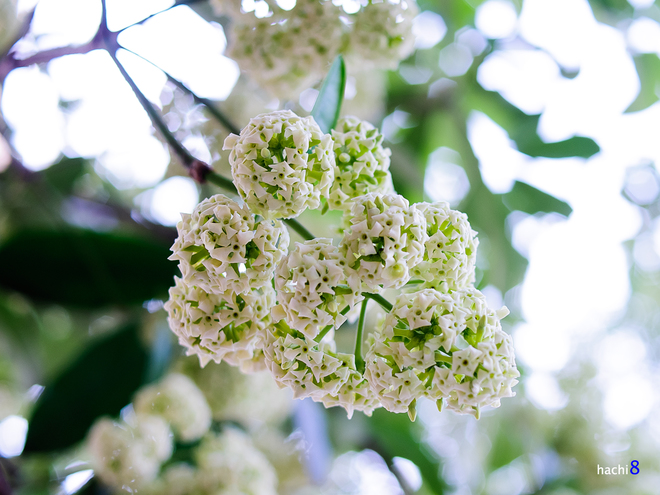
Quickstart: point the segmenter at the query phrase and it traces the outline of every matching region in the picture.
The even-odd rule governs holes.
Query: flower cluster
[[[302,118],[288,110],[256,116],[241,132],[239,136],[232,134],[226,138],[223,149],[231,149],[229,157],[234,182],[241,196],[252,211],[266,218],[285,218],[299,216],[306,208],[317,209],[320,205],[321,196],[326,197],[334,179],[335,163],[332,136],[323,133],[312,117]]]
[[[223,195],[219,194],[200,202],[191,215],[182,214],[182,221],[177,225],[178,237],[172,248],[173,255],[169,258],[178,262],[185,284],[198,287],[209,293],[247,293],[254,289],[268,285],[272,278],[276,265],[287,250],[289,242],[288,232],[281,222],[257,219],[246,205],[241,205]]]
[[[438,287],[442,286],[446,289],[454,289],[467,287],[474,282],[474,274],[478,241],[476,234],[472,229],[465,214],[451,209],[447,203],[439,202],[435,203],[419,203],[414,206],[425,216],[427,228],[427,237],[423,259],[412,271],[413,277],[423,280],[426,287]]]
[[[300,332],[309,339],[314,339],[323,328],[329,325],[338,329],[346,319],[345,314],[364,298],[359,292],[349,287],[338,248],[332,244],[332,239],[317,238],[303,243],[296,243],[293,249],[278,267],[274,278],[278,304],[272,311],[273,318],[277,321],[285,319],[289,327]]]
[[[248,436],[235,428],[225,428],[220,434],[208,433],[194,449],[192,463],[175,463],[166,468],[159,478],[149,485],[144,492],[149,495],[225,494],[266,495],[276,495],[277,477],[275,471],[264,455],[253,444]]]
[[[171,373],[159,383],[140,389],[134,400],[134,410],[138,415],[156,415],[161,417],[169,423],[176,438],[184,442],[189,442],[200,439],[209,429],[211,422],[211,411],[203,394],[190,378],[177,373]]]
[[[348,14],[330,0],[297,0],[295,7],[289,10],[281,9],[273,0],[265,3],[268,7],[267,12],[259,12],[259,18],[254,13],[242,11],[239,0],[213,0],[212,4],[217,14],[229,16],[232,20],[228,55],[237,61],[242,70],[276,97],[293,98],[303,89],[311,86],[323,77],[329,64],[337,54],[345,54],[352,69],[359,70],[370,68],[396,69],[399,62],[410,55],[414,47],[414,36],[412,32],[412,21],[419,11],[414,0],[365,0],[356,13]]]
[[[170,297],[164,308],[168,311],[169,326],[177,336],[180,344],[187,349],[187,355],[197,355],[202,366],[212,360],[218,363],[222,361],[248,368],[253,366],[252,359],[260,357],[259,348],[260,332],[270,321],[270,308],[274,305],[275,297],[274,290],[268,285],[243,294],[231,292],[209,293],[195,286],[188,286],[183,280],[175,278],[176,285],[169,290]]]
[[[411,294],[403,294],[386,317],[381,326],[372,336],[372,344],[367,355],[365,375],[385,408],[394,412],[410,412],[413,416],[416,398],[427,397],[437,401],[440,409],[444,403],[453,410],[478,416],[481,406],[498,406],[500,398],[513,396],[512,388],[518,376],[510,336],[502,331],[499,320],[509,312],[505,308],[497,313],[489,309],[483,295],[473,288],[444,293],[433,289],[424,289]]]
[[[95,473],[106,485],[118,489],[128,489],[135,491],[146,486],[156,478],[162,463],[171,457],[173,448],[172,435],[166,421],[158,416],[137,416],[136,424],[130,425],[124,422],[115,422],[108,418],[102,418],[95,423],[88,434],[87,446]]]
[[[352,283],[367,292],[379,292],[384,288],[400,288],[411,279],[411,269],[421,262],[424,254],[424,244],[427,239],[425,217],[415,208],[410,208],[408,201],[398,194],[388,194],[380,195],[372,193],[356,198],[349,215],[350,223],[340,244],[340,250],[346,262],[346,270]]]
[[[279,111],[254,117],[239,136],[229,135],[224,146],[229,150],[234,182],[245,204],[240,205],[222,196],[206,200],[181,222],[172,258],[179,259],[184,279],[177,279],[167,304],[170,325],[190,354],[198,355],[202,367],[211,360],[237,366],[247,373],[266,368],[280,387],[291,389],[295,398],[308,397],[329,407],[340,406],[351,416],[356,409],[368,415],[381,406],[393,412],[407,412],[414,419],[417,398],[426,397],[436,401],[438,406],[478,416],[483,406],[497,407],[501,398],[511,396],[518,375],[511,340],[499,323],[508,311],[488,309],[484,296],[473,287],[478,240],[465,215],[440,202],[412,204],[393,191],[389,168],[390,150],[382,147],[383,136],[373,126],[354,117],[343,117],[331,135],[323,135],[312,117],[300,118],[290,111]],[[331,208],[342,210],[342,238],[336,246],[330,238],[315,238],[296,244],[288,251],[288,236],[279,218],[291,218],[309,209]],[[354,355],[337,351],[334,334],[361,305]],[[365,340],[366,300],[377,300],[389,313]],[[393,306],[380,295],[386,290],[400,293]],[[365,360],[360,349],[366,339]]]
[[[332,133],[337,169],[335,180],[330,189],[328,203],[330,208],[346,211],[350,209],[356,197],[372,192],[377,193],[393,193],[392,179],[389,170],[391,150],[383,147],[383,135],[372,125],[355,117],[341,117]]]
[[[357,66],[368,66],[391,69],[396,69],[400,60],[407,58],[413,52],[415,39],[412,33],[412,21],[420,11],[414,0],[369,0],[355,16],[355,22],[349,37],[347,59],[349,64]]]
[[[335,342],[317,342],[307,338],[301,333],[288,327],[284,321],[280,321],[268,330],[264,349],[267,367],[279,385],[293,389],[295,399],[308,397],[317,402],[321,402],[328,407],[339,405],[346,409],[350,418],[354,410],[362,411],[369,415],[379,404],[364,378],[356,369],[354,355],[336,352]]]
[[[232,24],[231,39],[228,55],[239,63],[240,67],[262,86],[278,97],[294,97],[302,90],[316,83],[323,75],[341,47],[345,26],[341,19],[342,10],[330,1],[306,0],[298,0],[295,8],[288,12],[276,8],[276,15],[259,19],[251,15],[233,17],[236,22]]]

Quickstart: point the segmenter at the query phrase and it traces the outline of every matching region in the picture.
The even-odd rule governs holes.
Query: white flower
[[[476,234],[472,229],[465,214],[451,209],[447,203],[441,202],[434,203],[418,203],[412,206],[418,209],[426,218],[428,240],[426,241],[423,261],[413,268],[412,276],[424,281],[423,287],[432,287],[448,289],[456,289],[466,287],[474,282],[474,274],[478,241]]]
[[[270,284],[276,265],[287,251],[290,237],[286,228],[280,221],[270,221],[256,218],[246,205],[241,205],[223,195],[219,194],[202,201],[194,210],[192,215],[182,214],[183,220],[177,225],[178,236],[173,246],[171,260],[177,260],[184,280],[187,284],[197,286],[208,292],[221,293],[228,291],[244,293]]]
[[[347,412],[349,420],[355,411],[361,411],[370,417],[373,411],[381,405],[379,398],[370,387],[368,382],[364,376],[354,369],[351,369],[347,380],[341,386],[336,394],[323,396],[320,401],[327,407],[342,406]]]
[[[101,418],[94,423],[88,435],[87,444],[95,474],[105,484],[116,489],[129,489],[134,491],[145,486],[157,477],[161,464],[172,455],[172,436],[167,424],[162,418],[151,416],[138,416],[138,423],[136,427],[131,427],[124,423],[117,423],[107,418]]]
[[[202,391],[211,409],[213,418],[218,421],[228,420],[237,422],[251,428],[264,423],[279,424],[288,416],[292,407],[291,394],[277,386],[269,372],[265,371],[248,374],[242,372],[235,368],[223,363],[218,364],[210,363],[204,368],[200,368],[198,362],[187,357],[179,362],[176,369],[190,377]]]
[[[191,464],[177,463],[169,465],[158,479],[139,492],[148,495],[276,495],[277,478],[274,469],[267,459],[252,443],[248,436],[236,429],[227,427],[220,434],[208,433],[193,451],[194,468]]]
[[[512,389],[518,376],[510,337],[501,330],[500,321],[508,312],[505,308],[497,312],[490,310],[483,295],[473,288],[443,293],[431,288],[401,296],[376,333],[370,337],[372,342],[367,353],[365,376],[387,410],[400,413],[414,406],[415,399],[425,396],[439,402],[439,408],[445,399],[449,409],[478,416],[481,406],[499,406],[499,399],[513,395]]]
[[[185,284],[181,279],[175,278],[175,286],[169,290],[170,298],[165,305],[168,315],[168,322],[171,329],[177,336],[180,344],[187,348],[187,355],[197,355],[203,367],[212,360],[218,363],[223,360],[236,367],[244,362],[249,363],[261,347],[260,340],[260,331],[270,322],[270,308],[275,304],[275,291],[268,285],[244,294],[238,294],[231,292],[211,294],[197,287]]]
[[[339,249],[346,263],[345,269],[349,276],[350,285],[366,292],[379,292],[384,288],[400,288],[411,279],[411,269],[421,261],[424,253],[424,243],[427,239],[426,222],[423,215],[416,208],[410,208],[407,200],[398,194],[370,194],[357,197],[348,217],[351,223],[345,231]]]
[[[334,178],[335,163],[331,136],[322,132],[312,117],[301,118],[289,110],[283,110],[257,116],[241,131],[240,136],[232,134],[226,138],[223,149],[231,150],[229,157],[234,182],[241,196],[253,212],[267,218],[288,218],[297,216],[308,208],[315,209],[320,206],[321,197],[327,195]]]
[[[408,57],[414,49],[414,36],[412,32],[412,23],[419,10],[415,0],[370,0],[353,16],[355,20],[349,38],[347,54],[347,60],[351,66],[358,68],[368,68],[375,67],[393,70],[397,68],[400,61]]]
[[[335,161],[337,166],[334,182],[331,187],[328,202],[330,209],[348,210],[353,206],[354,198],[371,192],[378,193],[386,193],[393,192],[392,180],[389,170],[391,152],[389,148],[383,148],[383,136],[373,125],[356,117],[342,117],[331,132],[334,142]]]
[[[289,11],[278,10],[274,16],[261,19],[250,18],[248,22],[243,15],[231,28],[228,56],[237,61],[241,69],[277,98],[289,98],[296,97],[300,91],[313,85],[324,77],[332,61],[339,52],[346,27],[341,19],[342,10],[329,0],[298,0],[295,7]]]
[[[293,390],[294,398],[310,397],[319,402],[325,395],[335,395],[343,384],[347,381],[350,370],[344,361],[345,356],[335,352],[333,343],[318,343],[311,339],[307,339],[301,332],[290,329],[283,320],[267,329],[264,349],[266,365],[279,385]]]
[[[178,373],[171,373],[157,384],[145,387],[139,390],[133,402],[137,415],[144,414],[158,415],[168,421],[176,437],[184,442],[189,442],[199,439],[209,430],[211,423],[211,411],[203,394],[191,379]]]
[[[253,444],[248,436],[237,429],[227,427],[219,434],[209,434],[202,441],[195,453],[195,458],[198,469],[202,475],[203,486],[208,487],[208,493],[217,493],[255,495],[276,495],[277,477],[274,469],[265,456]]]
[[[342,267],[338,248],[332,245],[332,239],[317,238],[303,243],[296,243],[293,250],[286,256],[277,268],[274,281],[279,305],[273,307],[272,312],[273,319],[277,321],[284,318],[290,328],[300,331],[309,339],[314,339],[323,328],[330,325],[338,329],[346,320],[346,313],[364,298],[360,293],[350,288]]]

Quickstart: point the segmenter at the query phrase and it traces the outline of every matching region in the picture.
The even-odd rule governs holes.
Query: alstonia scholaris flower
[[[349,38],[347,54],[347,63],[358,68],[368,68],[375,67],[393,70],[397,68],[400,61],[408,57],[413,52],[415,40],[412,30],[413,19],[420,12],[415,0],[370,0],[353,16],[355,20]]]
[[[413,268],[412,273],[413,278],[424,280],[424,287],[435,287],[444,290],[462,288],[466,287],[474,282],[474,274],[478,241],[476,234],[472,229],[465,214],[451,209],[447,203],[441,202],[434,203],[418,203],[412,206],[423,214],[426,220],[428,238],[425,244],[425,250],[422,262]]]
[[[208,365],[204,368],[200,368],[197,361],[191,358],[181,359],[177,364],[176,369],[190,377],[203,393],[211,409],[213,419],[217,421],[234,421],[251,428],[255,427],[264,423],[273,424],[281,424],[291,411],[292,405],[291,395],[288,390],[283,390],[278,387],[268,371],[247,374],[240,371],[236,368],[223,363],[217,364],[213,363]]]
[[[365,376],[387,410],[395,412],[414,412],[415,399],[425,396],[437,401],[440,408],[445,399],[449,408],[458,412],[479,415],[480,408],[486,406],[498,407],[500,398],[514,395],[511,389],[517,382],[518,374],[510,338],[501,328],[500,321],[509,311],[505,308],[495,312],[488,308],[484,296],[473,288],[444,293],[432,289],[425,289],[415,293],[401,295],[379,330],[372,337],[373,341],[367,355]]]
[[[202,367],[212,360],[218,363],[224,361],[235,366],[244,364],[253,365],[252,360],[260,346],[260,332],[270,321],[270,310],[275,302],[275,293],[270,284],[240,295],[230,291],[222,293],[209,293],[198,287],[188,285],[179,278],[175,278],[175,286],[169,289],[170,298],[164,306],[168,313],[168,322],[171,330],[177,335],[180,345],[187,347],[187,355],[197,355]]]
[[[184,280],[188,285],[199,287],[207,292],[222,293],[229,291],[237,293],[244,293],[270,284],[275,268],[288,249],[289,235],[285,226],[280,221],[258,220],[246,205],[241,205],[221,194],[217,194],[200,202],[191,215],[182,214],[182,220],[177,224],[178,236],[172,248],[171,260],[177,260]]]
[[[315,209],[319,207],[322,196],[326,197],[334,178],[335,163],[332,137],[328,134],[323,134],[312,117],[301,118],[289,110],[283,110],[257,116],[241,131],[240,136],[229,134],[222,149],[231,150],[229,157],[233,179],[239,193],[253,212],[267,218],[288,218],[297,216],[308,208]]]
[[[293,250],[286,256],[277,268],[274,281],[279,304],[272,308],[272,317],[276,322],[284,318],[290,328],[300,331],[309,339],[314,339],[323,328],[329,325],[338,328],[345,322],[347,312],[364,298],[360,293],[348,287],[341,261],[338,248],[332,245],[332,239],[318,238],[302,243],[296,243]]]
[[[313,85],[324,77],[330,63],[339,52],[346,27],[341,19],[342,10],[329,0],[298,0],[294,8],[289,11],[278,9],[274,16],[261,19],[252,18],[246,21],[244,15],[232,26],[228,56],[237,61],[241,69],[264,88],[279,98],[296,96],[300,91]]]
[[[227,426],[220,434],[212,433],[207,434],[193,452],[195,467],[188,464],[179,463],[170,465],[157,480],[149,486],[145,493],[157,495],[182,495],[197,494],[220,495],[276,495],[277,477],[274,469],[267,459],[252,443],[247,435],[236,429]]]
[[[97,477],[106,485],[118,490],[125,489],[135,491],[145,486],[155,479],[163,462],[170,458],[173,448],[171,432],[166,422],[161,417],[140,415],[136,417],[137,423],[134,427],[105,418],[98,419],[91,428],[87,438],[87,447],[91,457],[91,463]]]
[[[373,125],[356,117],[347,116],[340,119],[335,127],[331,132],[334,142],[334,150],[337,169],[334,182],[331,187],[328,202],[330,209],[350,210],[356,197],[372,192],[377,193],[386,193],[393,192],[391,176],[389,170],[391,152],[389,148],[383,148],[383,135]]]
[[[176,438],[184,442],[189,442],[199,439],[209,430],[211,423],[211,411],[202,392],[189,377],[176,373],[171,373],[158,383],[139,390],[133,401],[135,411],[138,415],[147,414],[159,416],[165,419],[170,425]]]
[[[350,285],[367,292],[379,292],[384,288],[400,288],[410,280],[412,268],[422,261],[425,243],[427,239],[425,218],[417,209],[411,208],[405,198],[397,194],[379,194],[372,193],[357,197],[348,217],[350,221],[339,247],[345,262],[345,269],[349,277]]]

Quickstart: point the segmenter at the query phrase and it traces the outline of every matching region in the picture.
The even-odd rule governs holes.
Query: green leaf
[[[75,182],[85,171],[87,161],[82,158],[64,158],[57,163],[46,169],[42,173],[46,181],[58,191],[62,194],[69,194],[73,188]]]
[[[346,82],[346,70],[343,58],[340,54],[334,61],[324,81],[311,114],[324,133],[329,133],[335,126],[338,121],[343,100]]]
[[[98,307],[116,304],[139,304],[148,299],[166,295],[167,290],[173,283],[173,277],[177,271],[176,265],[168,261],[169,251],[166,246],[144,239],[80,230],[62,232],[22,231],[0,246],[0,285],[23,293],[36,300],[81,307]]]
[[[103,415],[116,416],[131,400],[134,393],[142,384],[148,367],[148,356],[139,339],[137,325],[131,324],[96,342],[90,347],[66,370],[51,384],[47,384],[41,396],[38,400],[30,420],[25,449],[26,453],[47,452],[67,448],[82,440],[95,419]]]
[[[548,213],[555,212],[567,216],[572,212],[572,208],[566,203],[523,182],[516,181],[511,191],[501,196],[505,205],[512,211],[517,210],[530,214],[534,214],[542,212]]]
[[[411,422],[406,414],[394,414],[381,409],[375,411],[373,415],[367,422],[378,445],[376,450],[388,461],[397,456],[405,458],[413,462],[419,469],[422,476],[424,487],[430,492],[437,495],[442,495],[446,489],[446,484],[440,478],[440,467],[439,462],[423,444],[417,439],[414,431],[417,427],[415,423]]]
[[[635,57],[634,59],[641,86],[639,94],[633,103],[626,109],[624,113],[630,113],[640,111],[646,109],[659,100],[660,90],[660,58],[655,54],[642,54]]]

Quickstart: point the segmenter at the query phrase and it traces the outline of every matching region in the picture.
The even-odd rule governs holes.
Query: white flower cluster
[[[488,406],[498,407],[500,398],[513,396],[512,388],[517,382],[518,372],[516,368],[511,339],[501,328],[499,320],[509,312],[504,308],[496,313],[488,308],[484,296],[473,287],[448,293],[440,292],[434,289],[426,289],[410,294],[403,294],[386,317],[382,325],[372,337],[373,341],[366,358],[366,377],[385,408],[394,412],[408,412],[413,416],[416,398],[427,397],[437,401],[440,409],[445,401],[449,409],[478,416],[481,407]]]
[[[288,327],[284,321],[280,321],[268,330],[264,350],[267,366],[279,385],[293,390],[295,399],[308,397],[317,402],[322,402],[328,407],[339,405],[346,409],[350,417],[355,409],[369,415],[379,405],[374,394],[368,386],[363,376],[356,369],[354,355],[336,352],[334,341],[318,343],[312,339],[308,339],[301,333]]]
[[[181,279],[175,278],[176,285],[169,290],[170,297],[164,308],[168,311],[168,322],[171,329],[177,336],[180,344],[187,349],[187,355],[197,355],[202,367],[212,360],[218,363],[224,360],[232,365],[245,367],[246,370],[254,367],[253,359],[260,357],[260,333],[270,320],[270,308],[275,304],[275,293],[271,286],[267,285],[244,294],[237,294],[230,291],[223,293],[209,293],[197,287],[186,285]]]
[[[87,447],[91,457],[91,463],[96,475],[105,484],[118,490],[130,490],[134,492],[146,486],[156,478],[163,462],[170,458],[173,449],[172,436],[167,421],[157,416],[139,415],[136,424],[132,426],[124,422],[115,422],[107,418],[98,419],[88,434]]]
[[[292,397],[289,390],[281,390],[276,384],[267,370],[247,374],[225,363],[211,364],[201,369],[198,362],[191,358],[184,358],[177,363],[176,369],[192,379],[203,393],[211,409],[213,419],[217,421],[234,421],[252,429],[265,423],[276,425],[282,423],[292,410]]]
[[[414,0],[369,0],[355,16],[354,25],[349,37],[347,60],[349,64],[359,67],[377,67],[391,69],[396,69],[400,61],[408,57],[414,49],[414,36],[412,32],[413,20],[420,10]]]
[[[379,292],[384,288],[400,288],[411,279],[411,270],[422,260],[424,253],[424,244],[427,239],[425,217],[415,208],[411,208],[407,200],[398,194],[388,194],[380,195],[371,193],[356,198],[348,217],[350,221],[339,247],[346,264],[346,269],[352,284],[367,292]]]
[[[369,415],[377,406],[415,416],[416,399],[426,397],[449,409],[478,416],[482,406],[498,406],[501,398],[511,396],[518,375],[510,337],[501,330],[500,319],[507,315],[506,307],[496,313],[487,307],[484,296],[473,287],[478,240],[465,215],[440,202],[412,204],[393,191],[389,168],[390,150],[382,147],[383,136],[373,126],[354,117],[343,117],[331,135],[323,135],[312,117],[300,118],[289,110],[256,116],[240,134],[226,138],[234,181],[245,205],[241,206],[222,196],[206,200],[181,222],[172,258],[179,259],[184,279],[177,279],[167,304],[170,326],[190,355],[197,355],[202,366],[211,360],[237,366],[247,373],[266,367],[279,386],[291,389],[295,398],[309,397],[327,407],[342,406],[350,416],[357,410]],[[279,218],[297,216],[306,209],[328,208],[332,205],[343,212],[343,236],[337,247],[329,238],[317,238],[297,244],[287,253],[289,239]],[[366,311],[365,296],[380,302],[386,309],[392,306],[379,293],[399,289],[402,293],[387,316],[367,340],[366,357],[338,352],[331,331],[338,330],[362,302],[355,349],[361,349]]]
[[[158,383],[141,389],[134,399],[134,409],[137,415],[158,415],[167,421],[172,429],[176,438],[184,442],[189,442],[200,439],[209,429],[211,424],[211,411],[203,394],[191,379],[181,374],[171,373]]]
[[[395,69],[399,62],[410,55],[414,47],[414,36],[412,32],[412,21],[419,11],[414,0],[365,0],[357,13],[348,14],[331,0],[298,0],[292,9],[284,10],[273,1],[264,2],[258,18],[253,12],[243,12],[239,0],[213,0],[212,4],[217,14],[229,16],[232,21],[228,55],[237,61],[242,70],[276,97],[293,98],[302,90],[318,82],[325,74],[330,63],[337,54],[344,53],[353,69],[360,70],[371,68]]]
[[[235,185],[246,204],[255,213],[267,218],[287,218],[299,216],[306,208],[317,209],[320,205],[321,197],[327,197],[329,189],[334,179],[335,163],[332,137],[322,132],[312,117],[301,118],[288,109],[260,115],[252,119],[238,136],[231,134],[226,138],[223,149],[230,150],[229,160]]]
[[[231,33],[228,55],[239,63],[240,67],[262,86],[278,97],[293,97],[322,78],[328,67],[341,48],[345,25],[341,19],[342,10],[330,1],[308,0],[298,0],[295,7],[288,12],[275,7],[276,15],[259,19],[251,15],[234,16]]]
[[[392,179],[389,170],[391,150],[383,147],[383,135],[372,125],[355,117],[348,116],[340,119],[332,133],[337,169],[334,182],[331,187],[328,200],[329,208],[346,211],[350,209],[356,197],[369,193],[393,193]]]
[[[345,314],[364,298],[361,293],[349,287],[338,248],[332,244],[332,239],[318,238],[304,243],[296,243],[293,249],[278,267],[274,278],[278,304],[272,311],[273,320],[285,319],[289,327],[300,332],[307,338],[313,340],[323,328],[329,325],[338,329],[346,319]]]
[[[220,434],[210,433],[204,437],[193,453],[194,466],[187,463],[176,463],[166,468],[161,476],[143,491],[148,495],[186,495],[190,494],[209,495],[276,495],[277,477],[274,469],[263,454],[254,446],[247,435],[234,428],[225,428]]]
[[[411,270],[413,277],[424,281],[424,287],[442,287],[446,289],[455,289],[467,287],[474,282],[474,274],[478,241],[476,234],[472,229],[465,214],[451,209],[447,203],[438,202],[436,203],[418,203],[414,206],[425,216],[427,227],[427,238],[423,260]]]
[[[172,248],[173,255],[169,259],[178,261],[185,285],[198,287],[209,293],[248,293],[253,289],[269,285],[278,262],[287,251],[289,240],[288,232],[282,222],[257,219],[246,205],[240,205],[220,193],[200,202],[191,215],[182,214],[182,221],[177,225],[178,237]]]

